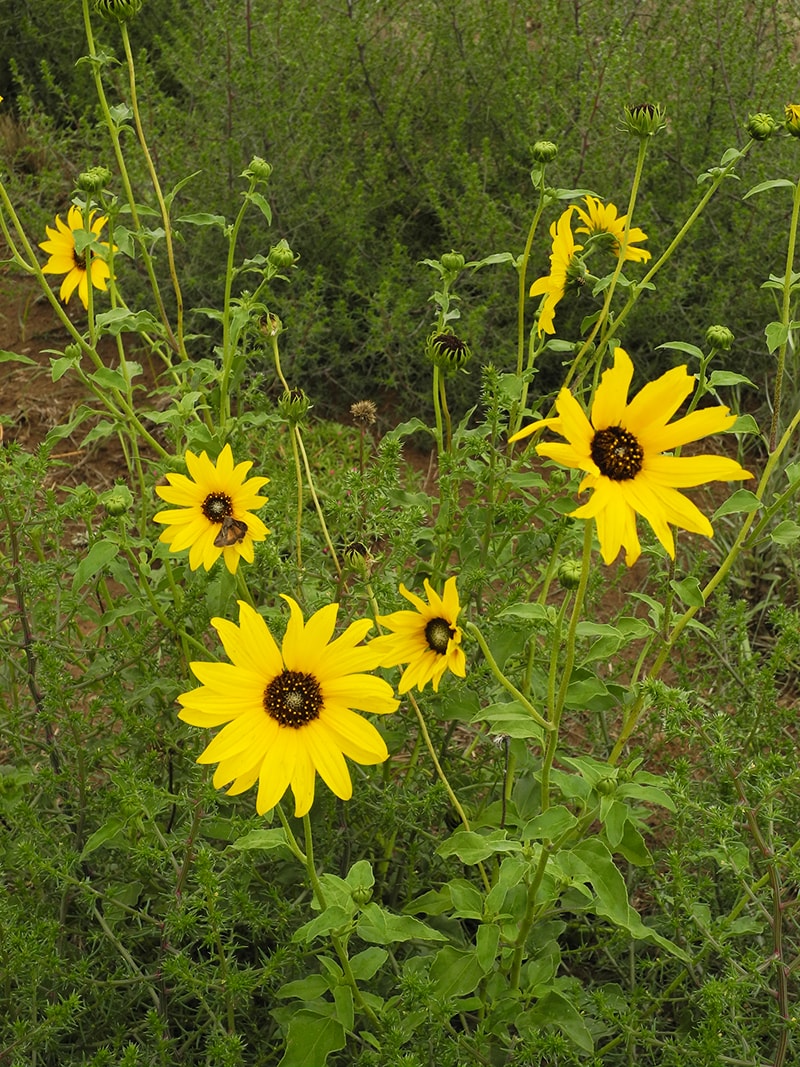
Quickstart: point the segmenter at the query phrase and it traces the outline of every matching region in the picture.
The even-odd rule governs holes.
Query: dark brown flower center
[[[282,726],[298,729],[318,718],[323,702],[320,685],[314,675],[304,672],[285,670],[267,685],[263,697],[263,707],[267,714]]]
[[[455,631],[444,618],[439,617],[429,620],[424,631],[427,642],[430,649],[440,655],[444,655],[447,651],[450,640],[454,637]]]
[[[634,435],[619,426],[605,428],[595,433],[590,450],[592,458],[603,475],[615,481],[623,481],[633,479],[641,470],[645,451]]]
[[[206,518],[213,523],[222,523],[224,519],[232,514],[232,501],[228,494],[220,492],[215,492],[208,495],[201,506],[201,509]]]

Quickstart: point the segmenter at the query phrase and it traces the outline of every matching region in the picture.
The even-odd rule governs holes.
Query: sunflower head
[[[84,308],[88,308],[89,279],[94,289],[105,291],[110,277],[110,268],[104,256],[109,250],[109,244],[96,240],[109,219],[105,216],[97,216],[95,211],[90,212],[88,220],[88,231],[84,226],[84,221],[81,211],[73,205],[69,209],[66,225],[58,215],[55,228],[46,227],[47,239],[38,246],[51,257],[42,268],[44,274],[65,274],[59,294],[63,302],[67,303],[76,287]],[[112,246],[113,251],[117,250],[116,246]]]
[[[572,230],[572,217],[576,209],[571,205],[551,227],[552,249],[550,257],[550,274],[534,282],[530,289],[530,296],[545,295],[540,312],[537,328],[537,333],[555,333],[554,320],[555,308],[568,289],[582,284],[587,273],[585,266],[577,254],[584,247],[576,243]]]
[[[471,352],[467,343],[454,334],[434,331],[429,337],[426,344],[427,353],[430,360],[445,374],[452,374],[465,368],[471,357]]]
[[[214,464],[204,451],[198,456],[187,450],[185,460],[190,477],[177,473],[167,473],[168,486],[156,486],[156,492],[162,499],[177,507],[157,513],[153,520],[167,526],[158,539],[176,553],[189,548],[189,563],[192,570],[202,566],[208,571],[221,554],[230,573],[236,572],[240,558],[253,563],[254,555],[253,542],[264,540],[269,531],[259,517],[251,513],[265,504],[268,498],[257,493],[270,479],[263,477],[244,479],[253,463],[245,462],[234,465],[230,444],[226,445]]]
[[[796,104],[787,104],[785,107],[785,127],[789,133],[796,137],[800,137],[800,105]]]
[[[466,672],[466,660],[461,646],[462,631],[456,622],[461,611],[455,577],[450,577],[445,584],[443,596],[439,596],[425,578],[424,586],[428,601],[426,602],[400,585],[400,594],[411,603],[415,610],[402,610],[386,616],[379,616],[378,622],[392,632],[373,639],[370,646],[379,657],[379,666],[388,667],[407,664],[397,689],[401,695],[414,687],[423,690],[428,681],[432,681],[434,691],[438,691],[440,680],[447,669],[463,678]]]
[[[588,195],[584,198],[586,206],[585,210],[576,206],[576,212],[583,225],[576,228],[576,233],[584,233],[599,243],[605,243],[619,257],[623,244],[625,248],[624,260],[647,262],[651,257],[651,252],[633,245],[647,239],[647,235],[638,227],[628,227],[628,215],[620,216],[616,207],[613,203],[604,204],[596,197]]]
[[[198,727],[223,727],[197,759],[198,764],[218,763],[213,779],[216,788],[229,784],[229,794],[240,794],[259,782],[256,805],[259,815],[271,810],[290,786],[295,797],[295,816],[304,816],[313,804],[316,773],[320,775],[334,794],[345,801],[352,796],[352,784],[345,757],[368,766],[388,759],[386,744],[376,728],[352,709],[379,714],[394,712],[399,704],[387,682],[369,673],[376,665],[373,650],[361,643],[372,625],[370,620],[354,621],[334,639],[338,604],[325,605],[305,622],[300,608],[292,598],[283,596],[290,609],[290,617],[280,649],[261,615],[244,602],[239,601],[239,625],[216,617],[212,621],[231,663],[192,662],[191,669],[202,685],[178,697],[181,720]]]

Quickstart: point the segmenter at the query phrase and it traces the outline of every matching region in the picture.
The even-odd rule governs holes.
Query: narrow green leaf
[[[233,842],[232,847],[238,850],[261,850],[270,851],[282,847],[289,848],[285,832],[282,827],[268,829],[256,829],[244,835]]]
[[[73,592],[77,592],[88,580],[98,575],[106,565],[118,555],[119,547],[116,543],[104,540],[93,544],[86,556],[81,560],[76,569],[72,585]]]
[[[704,359],[704,354],[700,348],[690,343],[679,341],[674,341],[661,344],[656,349],[663,349],[679,351],[688,355],[691,355],[700,360]]]
[[[743,195],[742,199],[745,200],[752,196],[774,188],[787,188],[794,189],[794,184],[790,181],[786,179],[774,179],[767,180],[757,184],[750,189]]]
[[[17,362],[29,365],[36,366],[37,364],[35,360],[27,356],[15,353],[5,350],[0,350],[0,363],[11,362]]]

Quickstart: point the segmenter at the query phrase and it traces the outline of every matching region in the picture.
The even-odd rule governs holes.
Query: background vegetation
[[[515,0],[420,0],[308,2],[304,0],[148,0],[146,14],[131,25],[146,127],[165,189],[195,172],[176,200],[175,215],[214,206],[229,218],[238,206],[238,176],[254,153],[274,164],[271,196],[276,232],[300,257],[293,287],[276,297],[277,309],[290,331],[286,346],[287,369],[322,410],[340,411],[369,391],[394,408],[425,410],[427,391],[423,344],[430,322],[429,277],[418,261],[455,248],[471,259],[492,251],[521,250],[531,211],[531,144],[542,137],[559,144],[560,158],[548,177],[563,188],[590,188],[619,203],[630,183],[636,146],[616,129],[622,105],[651,101],[666,105],[671,124],[648,168],[636,213],[655,251],[663,248],[696,200],[696,177],[732,146],[742,147],[747,113],[780,109],[796,93],[797,3],[767,0],[722,6],[718,0],[609,0],[543,0],[535,6]],[[771,299],[758,289],[770,270],[779,270],[790,197],[742,209],[741,191],[774,173],[794,174],[798,144],[787,139],[751,156],[739,182],[728,183],[691,239],[695,253],[638,309],[625,341],[641,361],[659,344],[679,337],[697,344],[712,321],[732,328],[744,370],[759,382],[769,373],[762,328]],[[14,119],[4,118],[0,148],[38,230],[63,206],[78,172],[87,165],[110,162],[93,129],[94,104],[89,69],[75,63],[83,48],[80,0],[47,5],[2,0],[0,7],[0,91],[13,105]],[[506,348],[516,274],[509,268],[476,275],[464,331],[480,360],[508,368],[514,360]],[[218,292],[225,266],[222,236],[210,227],[180,253],[188,306],[207,306]],[[251,220],[242,245],[250,255],[267,251],[264,229]],[[119,48],[112,27],[98,29],[108,50]],[[475,388],[462,381],[463,404],[475,399]],[[530,273],[546,272],[544,248]],[[576,308],[573,333],[584,311]]]

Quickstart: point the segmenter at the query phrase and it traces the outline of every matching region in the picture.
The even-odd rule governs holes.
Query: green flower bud
[[[787,104],[785,107],[785,127],[789,133],[796,137],[800,137],[800,105],[796,104]]]
[[[102,494],[99,498],[109,516],[114,517],[118,517],[127,513],[133,505],[133,497],[127,486],[123,485],[116,485]]]
[[[661,105],[649,103],[624,107],[622,130],[642,139],[653,136],[666,126],[666,113]]]
[[[370,887],[361,885],[363,886],[357,886],[351,889],[351,897],[355,904],[362,907],[369,903],[372,897],[372,891]]]
[[[768,113],[758,113],[749,116],[745,128],[752,138],[759,141],[765,141],[771,137],[779,128],[774,118]]]
[[[288,244],[285,240],[281,240],[279,243],[271,248],[268,257],[268,261],[272,266],[278,270],[285,270],[289,268],[294,264],[295,256]]]
[[[254,156],[243,173],[243,177],[250,178],[262,182],[266,182],[269,178],[273,170],[272,166],[261,157]]]
[[[595,785],[595,791],[602,796],[610,796],[615,792],[617,787],[615,779],[611,778],[605,778],[599,780]]]
[[[446,374],[454,373],[465,368],[471,356],[470,350],[465,342],[453,334],[433,332],[428,338],[426,348],[428,358]]]
[[[558,148],[556,144],[550,141],[541,140],[535,142],[533,146],[532,153],[534,161],[541,163],[549,163],[555,158],[558,152]]]
[[[77,188],[82,191],[87,193],[94,194],[100,193],[108,184],[111,178],[111,173],[107,168],[100,166],[96,166],[79,174],[77,181]]]
[[[447,271],[455,273],[463,269],[465,263],[465,259],[463,255],[457,252],[451,251],[452,252],[443,254],[440,261],[443,268]]]
[[[82,350],[80,345],[76,343],[70,343],[64,347],[64,356],[71,360],[80,360],[82,354]]]
[[[279,317],[269,312],[261,321],[260,325],[260,329],[262,333],[268,336],[278,336],[283,330],[283,326]]]
[[[558,569],[557,575],[559,583],[563,589],[576,589],[580,583],[582,571],[582,565],[580,561],[572,559],[568,559],[561,562]]]
[[[278,402],[278,411],[285,420],[293,425],[302,422],[311,406],[310,399],[302,389],[294,389],[284,392]]]
[[[712,325],[707,329],[705,337],[707,345],[712,348],[727,351],[731,349],[734,338],[732,331],[726,327],[721,325]]]
[[[548,481],[549,488],[556,491],[564,487],[567,481],[567,476],[566,472],[560,469],[554,469],[550,474]]]
[[[137,15],[144,0],[93,0],[93,6],[95,11],[102,16],[120,22],[127,22]]]
[[[97,494],[92,488],[85,484],[81,484],[72,491],[76,502],[81,511],[91,511],[94,507],[97,501]]]

